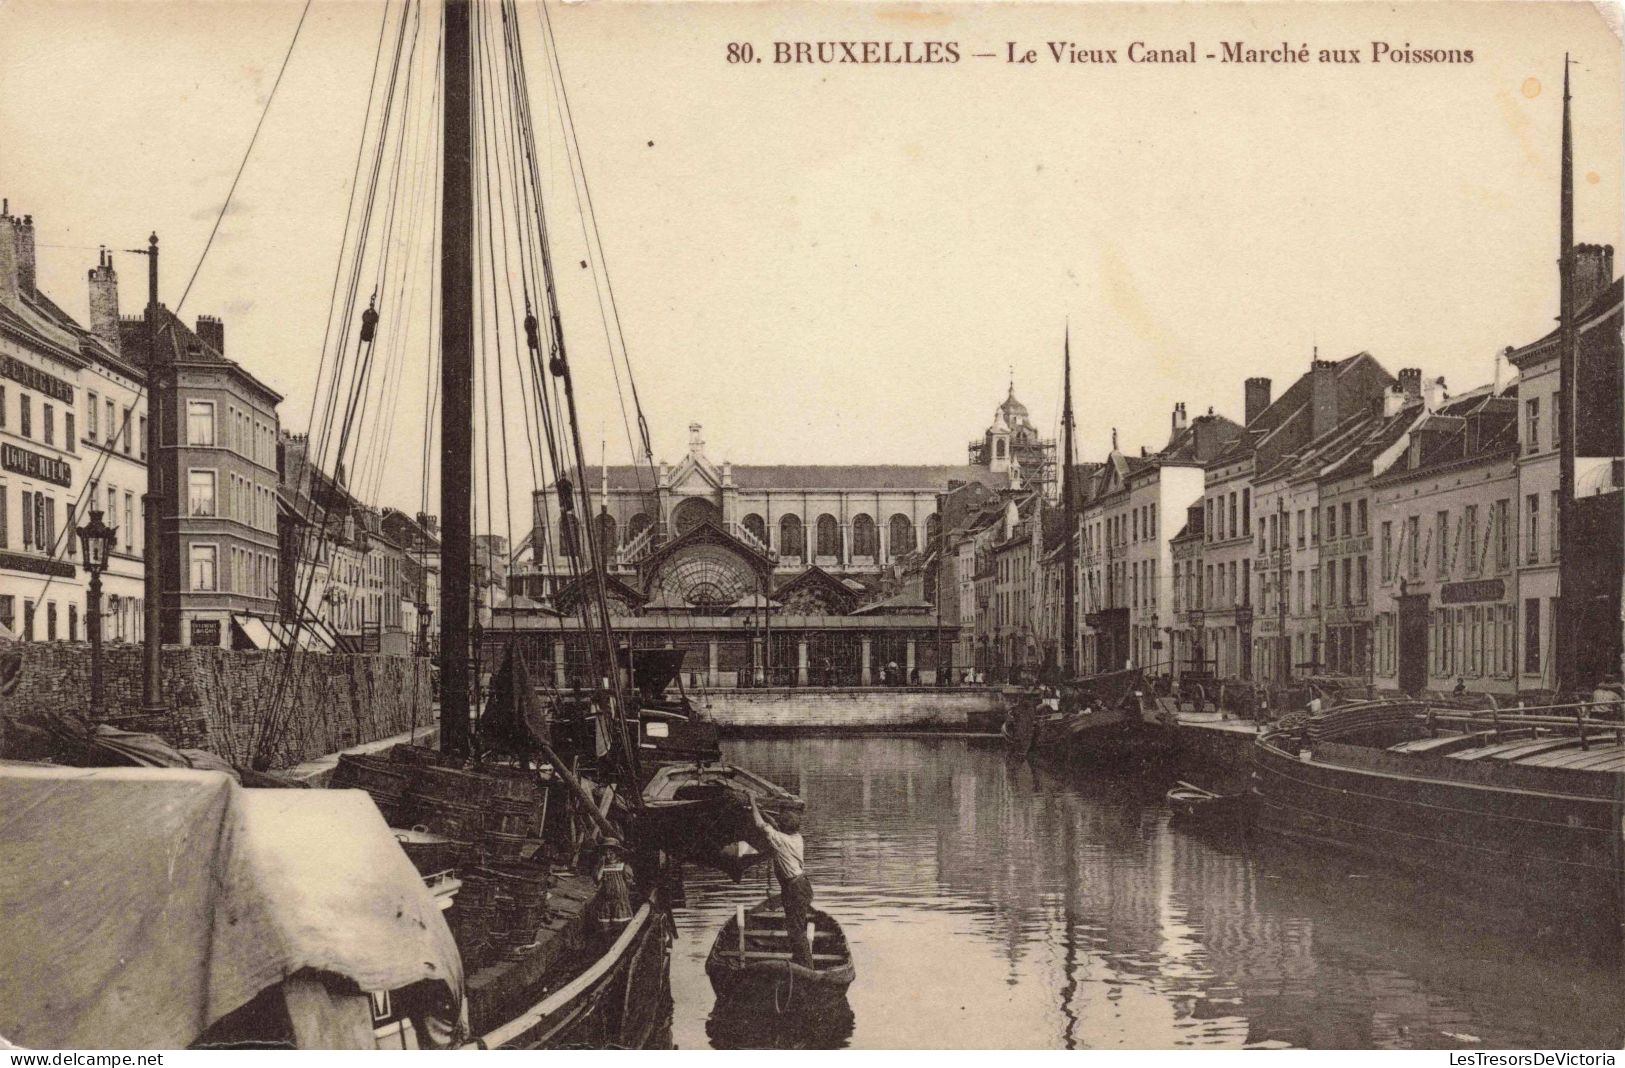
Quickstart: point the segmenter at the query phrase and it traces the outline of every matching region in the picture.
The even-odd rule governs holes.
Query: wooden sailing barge
[[[1063,446],[1061,494],[1064,517],[1062,579],[1062,611],[1058,685],[1048,688],[1011,687],[1005,691],[1006,716],[1001,732],[1012,755],[1064,764],[1130,770],[1173,753],[1177,732],[1160,715],[1147,686],[1143,669],[1132,668],[1077,678],[1076,560],[1078,487],[1074,484],[1075,424],[1071,392],[1069,329],[1063,346]]]
[[[1421,702],[1360,702],[1260,735],[1253,752],[1255,813],[1261,829],[1481,891],[1554,905],[1559,915],[1617,937],[1625,855],[1625,724],[1576,722],[1566,715],[1444,713]]]

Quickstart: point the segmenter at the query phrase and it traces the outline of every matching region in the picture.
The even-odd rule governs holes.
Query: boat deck
[[[595,882],[586,874],[561,874],[549,892],[550,915],[540,933],[536,943],[514,956],[493,962],[474,971],[467,979],[470,1028],[476,1034],[487,1032],[508,1020],[517,1010],[534,1001],[540,984],[554,965],[569,958],[587,946],[592,940],[591,920],[597,889]]]
[[[1493,741],[1489,732],[1466,735],[1450,735],[1412,740],[1389,747],[1388,752],[1413,756],[1427,755],[1446,758],[1452,761],[1509,764],[1534,768],[1556,768],[1579,771],[1610,772],[1625,771],[1625,747],[1612,737],[1591,738],[1584,749],[1577,736],[1552,736]]]

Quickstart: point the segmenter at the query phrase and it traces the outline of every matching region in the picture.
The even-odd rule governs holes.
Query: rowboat
[[[1174,818],[1183,822],[1210,825],[1227,825],[1240,823],[1246,819],[1250,800],[1248,793],[1221,794],[1182,780],[1166,794],[1166,799],[1173,811]]]
[[[844,1002],[846,992],[856,976],[848,942],[839,924],[829,914],[813,909],[810,922],[813,965],[811,969],[792,961],[781,898],[774,895],[747,909],[742,904],[720,931],[706,960],[706,971],[719,1001],[752,1002],[782,1012],[823,1011]]]
[[[757,837],[748,806],[752,798],[769,817],[804,810],[804,802],[795,794],[740,766],[718,763],[665,764],[656,768],[642,791],[643,805],[635,824],[639,846],[658,848],[678,859],[710,866],[737,879],[750,867],[762,860],[765,854],[751,842]]]

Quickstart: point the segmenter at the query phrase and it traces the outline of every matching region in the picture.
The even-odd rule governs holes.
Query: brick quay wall
[[[156,734],[178,747],[208,750],[239,766],[252,766],[260,756],[268,767],[283,768],[342,749],[396,735],[434,722],[428,661],[418,658],[372,655],[354,656],[302,653],[290,658],[285,653],[174,646],[163,649],[163,698],[168,711],[155,717],[142,714],[142,647],[117,642],[104,647],[105,720],[112,725]],[[0,747],[9,724],[56,712],[87,717],[90,687],[89,643],[0,641],[0,666],[16,657],[16,678],[0,680],[8,692],[0,694]]]

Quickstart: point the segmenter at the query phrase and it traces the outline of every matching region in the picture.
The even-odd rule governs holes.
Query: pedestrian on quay
[[[807,929],[813,898],[813,887],[804,870],[804,841],[800,831],[800,814],[793,811],[787,811],[775,817],[782,829],[762,815],[753,794],[749,799],[753,822],[770,847],[775,873],[780,885],[785,929],[789,939],[793,962],[811,969],[814,965]]]

